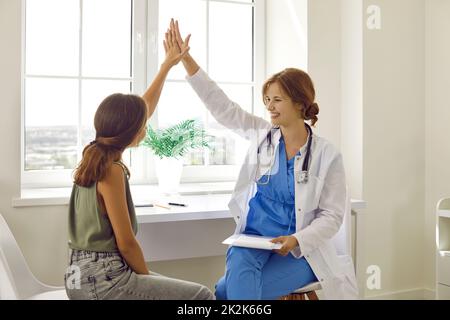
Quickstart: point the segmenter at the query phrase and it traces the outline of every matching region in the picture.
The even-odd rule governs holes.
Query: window
[[[25,34],[24,43],[23,108],[23,148],[22,183],[23,187],[66,186],[71,184],[71,175],[81,156],[83,147],[96,137],[92,119],[96,109],[103,98],[115,92],[142,94],[153,79],[164,57],[161,41],[171,17],[179,20],[183,32],[192,33],[191,52],[199,63],[219,84],[230,97],[248,111],[254,111],[255,97],[259,102],[259,88],[262,80],[259,76],[264,68],[264,44],[262,32],[263,1],[169,0],[160,1],[156,0],[25,0],[24,23]],[[235,179],[239,165],[245,153],[246,144],[238,137],[219,125],[211,116],[185,80],[185,72],[180,62],[169,74],[158,108],[149,123],[156,128],[162,128],[186,119],[199,118],[209,135],[213,136],[210,150],[194,151],[186,156],[182,181],[222,181]],[[132,172],[132,183],[156,183],[152,154],[148,149],[136,148],[127,151],[124,157]]]

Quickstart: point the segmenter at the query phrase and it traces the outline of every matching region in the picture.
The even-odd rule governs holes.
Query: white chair
[[[0,213],[0,300],[14,300],[19,299],[42,300],[68,300],[64,287],[55,287],[46,285],[42,283],[32,274],[20,249],[12,233],[2,215]]]
[[[347,187],[346,194],[346,204],[343,222],[341,227],[337,234],[333,237],[332,241],[336,249],[338,256],[341,261],[352,261],[352,256],[351,225],[351,204],[350,193]],[[280,299],[285,300],[306,300],[306,296],[310,300],[319,300],[316,291],[321,290],[321,286],[320,282],[314,282],[296,290],[290,294]]]

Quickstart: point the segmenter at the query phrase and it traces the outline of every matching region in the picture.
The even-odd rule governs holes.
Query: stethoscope
[[[275,160],[275,148],[272,142],[272,131],[281,129],[278,127],[276,127],[271,129],[268,133],[266,137],[267,145],[267,149],[271,148],[271,160],[268,174],[266,174],[266,180],[262,181],[257,179],[258,170],[260,166],[260,159],[259,161],[260,156],[262,143],[257,150],[257,166],[255,176],[255,182],[259,185],[265,185],[269,184],[272,170]],[[309,180],[309,166],[311,155],[311,149],[312,139],[313,133],[311,128],[306,122],[305,124],[309,134],[307,145],[306,153],[302,168],[297,177],[297,182],[303,184],[307,184]]]

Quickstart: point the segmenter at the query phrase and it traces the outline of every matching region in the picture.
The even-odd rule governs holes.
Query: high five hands
[[[170,27],[165,34],[165,39],[163,43],[166,55],[164,64],[165,63],[172,67],[178,64],[188,53],[190,49],[189,45],[190,35],[188,35],[186,39],[182,41],[180,36],[180,42],[177,38],[177,28],[174,26],[176,25],[173,19],[171,18]],[[178,35],[179,37],[179,30]]]
[[[179,47],[181,48],[186,46],[189,42],[191,35],[190,33],[187,37],[186,37],[184,41],[183,40],[180,33],[178,21],[174,21],[174,19],[172,19],[170,25],[170,30],[175,36],[175,38]]]

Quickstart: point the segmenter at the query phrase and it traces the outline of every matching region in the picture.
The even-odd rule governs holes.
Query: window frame
[[[132,82],[133,93],[142,95],[150,84],[159,69],[158,48],[162,36],[158,31],[159,19],[158,15],[159,11],[158,5],[160,0],[131,0],[132,4],[133,15],[132,20],[132,77],[120,80],[128,80]],[[25,171],[26,130],[25,125],[25,78],[40,76],[26,74],[26,0],[22,0],[22,58],[21,87],[21,188],[40,188],[67,187],[72,184],[73,169]],[[239,1],[217,0],[202,0],[208,2],[218,2],[237,3],[254,6],[253,82],[245,83],[253,86],[253,103],[252,110],[255,115],[264,117],[264,109],[254,107],[259,104],[260,90],[266,74],[266,52],[265,25],[266,7],[265,0],[255,0],[253,4]],[[232,181],[236,179],[240,166],[239,162],[235,165],[193,166],[184,166],[181,181],[185,183],[217,182]],[[150,150],[143,148],[130,150],[134,154],[130,169],[132,171],[131,184],[153,184],[157,182],[153,156]],[[82,6],[84,0],[80,0],[80,18],[79,51],[81,56],[82,48]],[[158,120],[158,114],[157,109],[148,123],[157,128]],[[80,81],[84,79],[103,79],[107,80],[119,78],[106,78],[84,77],[79,73],[77,77],[69,77]],[[81,92],[80,90],[78,105],[78,126],[81,127]],[[77,149],[77,157],[81,156],[83,145]],[[81,133],[79,132],[77,137],[78,145],[81,140]],[[222,84],[243,84],[236,82],[225,82]],[[167,82],[178,82],[181,80],[172,80],[168,79]],[[207,25],[207,38],[209,35],[209,25]],[[59,76],[48,76],[52,78],[64,78]],[[207,57],[210,49],[207,45]],[[208,4],[205,10],[209,10]],[[204,66],[207,72],[208,66]],[[124,158],[128,155],[124,152]]]

